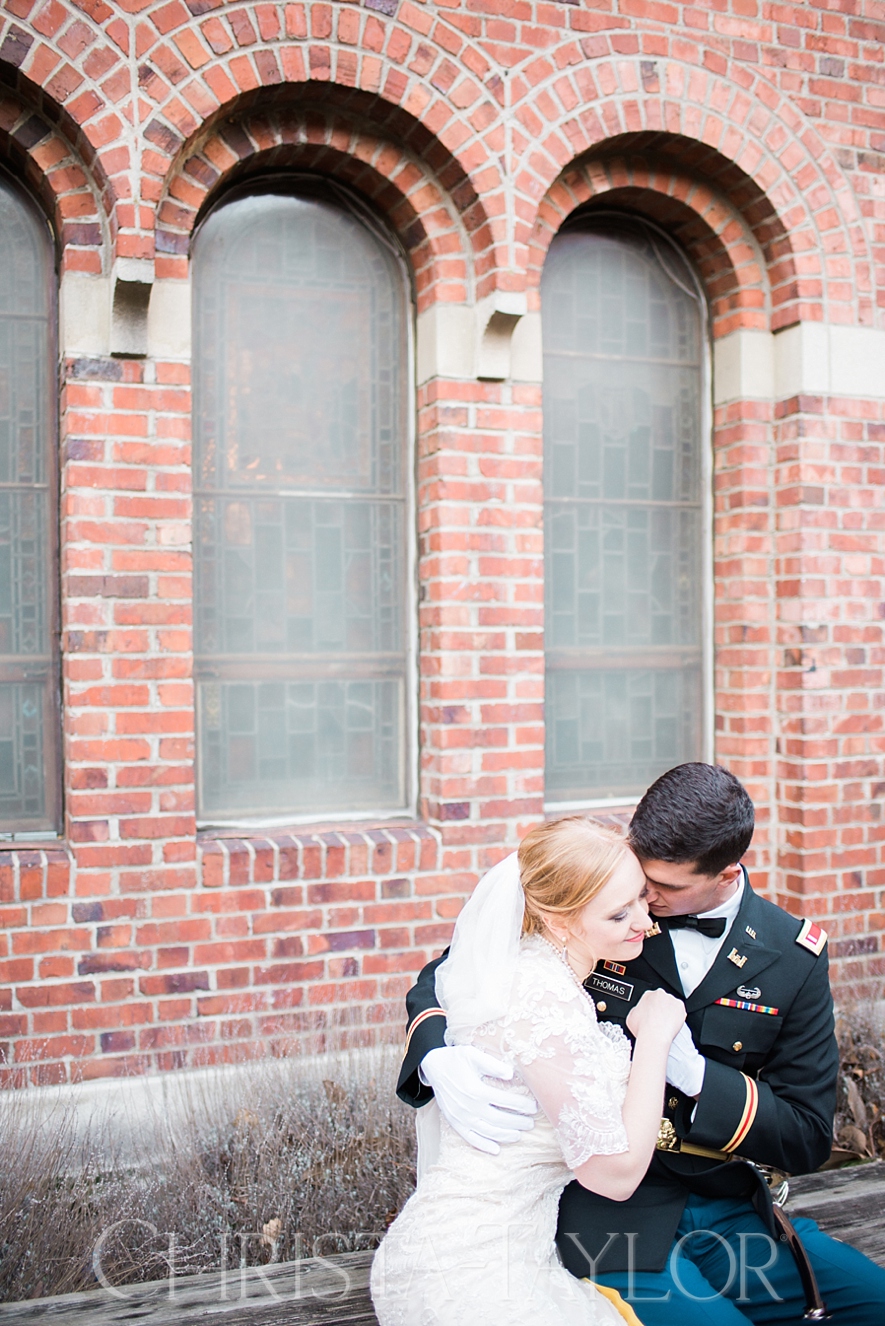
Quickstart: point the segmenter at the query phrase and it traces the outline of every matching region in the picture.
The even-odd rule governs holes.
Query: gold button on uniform
[[[678,1098],[672,1095],[667,1102],[668,1108],[672,1109],[676,1109],[678,1105]]]
[[[607,1008],[607,1005],[605,1001],[599,1000],[596,1005],[597,1009],[601,1012],[605,1012]]]
[[[735,1041],[732,1048],[734,1052],[740,1052],[742,1049],[742,1041]]]

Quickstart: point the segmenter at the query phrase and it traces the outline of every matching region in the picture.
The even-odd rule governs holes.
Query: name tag
[[[598,973],[592,973],[584,984],[596,993],[605,994],[629,1002],[633,996],[634,985],[608,976],[604,976]]]

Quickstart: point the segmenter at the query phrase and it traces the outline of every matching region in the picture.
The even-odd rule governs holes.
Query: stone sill
[[[380,823],[357,823],[333,827],[311,826],[269,831],[199,831],[197,838],[201,883],[207,887],[303,879],[322,880],[436,871],[440,863],[441,836],[421,820]]]

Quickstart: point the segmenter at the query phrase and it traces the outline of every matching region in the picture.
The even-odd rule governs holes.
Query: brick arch
[[[457,206],[472,235],[481,295],[496,285],[509,267],[503,205],[485,207],[485,201],[504,192],[495,127],[505,102],[504,80],[496,63],[442,11],[414,15],[412,24],[362,6],[301,3],[238,3],[201,13],[169,0],[96,0],[86,9],[74,0],[54,0],[31,20],[0,17],[0,37],[15,69],[48,92],[92,151],[110,185],[106,192],[116,254],[121,256],[154,257],[154,210],[175,157],[213,117],[244,95],[312,83],[330,91],[359,92],[388,111],[399,107],[413,129],[421,123],[474,186],[476,216]]]
[[[507,254],[504,206],[489,202],[504,195],[499,143],[493,139],[505,100],[504,81],[489,57],[442,14],[426,14],[426,32],[372,10],[356,6],[234,4],[194,18],[184,7],[158,2],[144,11],[160,36],[139,54],[140,93],[151,108],[143,133],[148,145],[144,168],[163,179],[174,169],[174,162],[210,121],[225,114],[242,99],[275,94],[286,102],[302,88],[364,116],[375,130],[421,155],[432,158],[445,157],[452,174],[468,182],[472,197],[468,206],[457,205],[477,259],[478,294],[487,293],[512,266]],[[426,138],[427,152],[417,148],[421,134]]]
[[[765,255],[748,221],[725,196],[703,179],[657,166],[640,157],[613,157],[602,160],[583,160],[562,173],[541,204],[529,246],[528,278],[533,304],[538,305],[541,273],[549,245],[565,219],[579,207],[602,204],[635,212],[654,220],[678,242],[697,269],[708,294],[713,337],[721,337],[738,328],[767,329],[771,319],[771,292]]]
[[[314,170],[351,185],[370,199],[389,221],[410,256],[415,277],[419,311],[433,301],[464,302],[474,296],[476,247],[489,239],[482,205],[468,179],[425,130],[409,133],[410,147],[383,130],[403,127],[387,122],[382,129],[330,102],[324,105],[307,94],[303,100],[253,100],[217,117],[179,153],[167,177],[157,213],[157,275],[185,277],[191,233],[199,215],[224,188],[258,170],[296,168]]]
[[[538,205],[571,161],[621,150],[629,144],[657,162],[662,156],[683,172],[709,179],[746,217],[766,257],[772,291],[771,328],[775,330],[800,320],[826,320],[872,324],[875,317],[870,243],[856,199],[827,144],[773,85],[760,76],[732,80],[727,66],[720,75],[671,60],[652,61],[601,59],[579,69],[559,69],[554,55],[544,56],[547,74],[534,63],[535,87],[525,88],[513,110],[522,129],[516,135],[519,160],[514,171],[522,203],[514,240],[520,253],[530,244]]]
[[[0,80],[41,112],[73,147],[82,168],[91,176],[93,190],[101,202],[106,227],[113,236],[118,227],[130,224],[134,212],[131,170],[134,162],[127,128],[137,121],[137,111],[133,104],[130,67],[130,26],[122,10],[100,0],[86,7],[71,0],[52,0],[51,5],[23,7],[33,12],[20,20],[10,16],[5,25],[0,10],[0,34],[5,62],[0,68]]]
[[[0,158],[14,175],[22,179],[39,202],[52,226],[63,269],[101,273],[108,221],[106,206],[111,196],[110,185],[87,141],[59,107],[8,65],[0,64]]]

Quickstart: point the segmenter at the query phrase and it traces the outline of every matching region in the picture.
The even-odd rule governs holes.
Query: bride
[[[450,954],[436,974],[437,996],[447,1016],[447,1042],[481,1049],[506,1061],[514,1072],[507,1089],[524,1114],[527,1098],[535,1097],[542,1112],[533,1128],[495,1156],[476,1151],[440,1118],[440,1153],[380,1245],[372,1266],[371,1292],[381,1326],[619,1326],[638,1318],[614,1292],[574,1278],[561,1264],[554,1242],[560,1193],[573,1176],[586,1188],[618,1201],[630,1197],[649,1167],[661,1120],[668,1050],[686,1015],[683,1003],[660,990],[646,992],[627,1018],[635,1049],[618,1027],[600,1022],[582,984],[600,958],[623,964],[639,954],[650,920],[644,901],[645,877],[637,860],[620,834],[581,817],[569,817],[532,829],[517,851],[485,875],[456,922]]]

